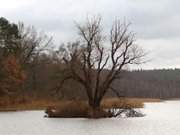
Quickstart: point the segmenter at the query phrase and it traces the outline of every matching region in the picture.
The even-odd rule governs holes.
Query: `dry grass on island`
[[[44,110],[49,107],[55,107],[61,110],[68,110],[68,109],[72,110],[76,108],[84,108],[85,111],[88,107],[87,101],[77,100],[56,100],[38,99],[22,98],[14,99],[12,100],[6,97],[0,100],[0,111],[13,111],[32,110]],[[107,98],[102,101],[101,106],[103,108],[109,109],[110,108],[143,108],[145,102],[158,102],[162,101],[159,99],[141,98]]]

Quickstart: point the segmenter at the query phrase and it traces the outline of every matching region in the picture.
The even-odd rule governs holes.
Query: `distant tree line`
[[[134,97],[139,97],[158,98],[164,99],[175,98],[179,98],[180,96],[180,69],[158,69],[154,70],[143,70],[128,72],[126,76],[118,83],[117,82],[117,87],[118,87],[124,91],[125,96]]]

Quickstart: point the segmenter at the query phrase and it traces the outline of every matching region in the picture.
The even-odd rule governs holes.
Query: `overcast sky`
[[[146,51],[150,52],[148,58],[152,60],[144,65],[140,66],[140,68],[152,69],[155,68],[180,68],[180,0],[0,0],[0,16],[2,16],[13,22],[21,21],[28,25],[34,25],[37,29],[42,30],[47,33],[51,36],[53,36],[56,43],[65,42],[74,39],[77,31],[75,27],[75,22],[82,22],[86,19],[87,15],[101,15],[103,19],[102,22],[106,30],[109,29],[114,19],[117,18],[128,21],[132,23],[130,29],[136,33],[137,43],[143,47]]]

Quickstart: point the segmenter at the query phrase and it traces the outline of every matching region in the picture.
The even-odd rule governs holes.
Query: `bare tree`
[[[102,100],[106,93],[111,90],[114,91],[118,96],[118,91],[112,85],[113,82],[121,78],[121,73],[126,65],[133,64],[141,64],[143,58],[145,54],[139,46],[135,44],[135,39],[133,33],[128,31],[128,27],[130,26],[125,23],[122,23],[118,20],[115,21],[110,31],[109,41],[108,42],[102,32],[101,22],[101,18],[94,18],[89,20],[83,25],[77,25],[78,30],[80,38],[78,42],[68,43],[68,45],[61,46],[60,54],[66,66],[64,70],[64,76],[60,82],[60,89],[66,81],[66,80],[71,79],[81,84],[85,88],[88,99],[89,105],[94,109],[99,108]]]
[[[32,62],[32,60],[37,58],[40,54],[41,53],[46,51],[50,49],[51,49],[53,43],[52,42],[52,37],[49,38],[47,35],[42,32],[38,32],[33,26],[25,27],[23,23],[19,23],[18,27],[19,31],[20,40],[18,41],[19,49],[20,52],[18,53],[20,58],[21,64],[25,65],[30,62]]]
[[[23,23],[19,23],[18,27],[20,39],[17,40],[17,43],[19,52],[18,52],[16,57],[19,59],[20,63],[25,71],[28,77],[23,87],[25,88],[23,89],[28,89],[27,87],[30,83],[30,89],[36,90],[37,86],[37,80],[38,82],[37,75],[39,71],[38,72],[39,57],[44,54],[42,53],[48,54],[49,52],[52,48],[52,37],[49,37],[45,34],[44,33],[37,30],[32,26],[26,27]]]

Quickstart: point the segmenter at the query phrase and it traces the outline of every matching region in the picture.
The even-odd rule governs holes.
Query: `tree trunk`
[[[88,103],[91,108],[96,109],[100,107],[100,102],[97,100],[94,101],[90,99],[88,99]]]
[[[96,100],[95,100],[93,108],[96,109],[100,108],[100,101]]]
[[[89,100],[89,106],[93,109],[95,110],[100,108],[100,101],[96,99],[94,100]]]

